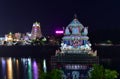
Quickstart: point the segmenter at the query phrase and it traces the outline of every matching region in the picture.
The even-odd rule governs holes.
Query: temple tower
[[[40,23],[36,22],[34,23],[33,24],[31,34],[31,39],[41,38],[42,36],[41,30]]]
[[[64,35],[62,39],[60,50],[56,50],[56,55],[51,57],[51,66],[53,69],[56,68],[61,69],[63,71],[63,75],[64,79],[88,79],[89,74],[88,74],[90,70],[91,69],[93,64],[98,64],[99,62],[99,57],[97,55],[97,51],[93,51],[91,47],[91,43],[90,43],[88,35],[87,37],[88,33],[88,27],[84,27],[79,20],[75,17],[65,29]]]

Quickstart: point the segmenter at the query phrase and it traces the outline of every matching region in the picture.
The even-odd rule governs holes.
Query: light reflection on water
[[[17,58],[16,60],[16,74],[17,72],[16,76],[17,74],[17,79],[19,79],[19,71],[20,73],[19,68],[19,62]]]
[[[1,68],[0,79],[38,79],[39,77],[39,70],[40,70],[39,66],[40,62],[36,61],[35,59],[27,58],[2,58],[4,57],[0,58],[1,63],[0,61],[0,63],[1,67],[0,65]]]
[[[34,79],[38,79],[38,66],[36,61],[34,59],[33,63],[33,67],[32,65],[33,69],[33,77]]]
[[[13,73],[12,64],[12,60],[13,59],[9,58],[7,60],[7,79],[13,79]]]
[[[1,77],[2,79],[6,79],[6,62],[4,58],[1,58],[1,65],[2,63],[1,70]]]
[[[31,60],[32,59],[28,58],[28,79],[32,79],[32,67]]]

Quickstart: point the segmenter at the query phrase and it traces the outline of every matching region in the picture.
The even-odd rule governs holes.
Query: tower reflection
[[[13,73],[12,64],[12,60],[13,59],[9,58],[7,60],[7,79],[13,79]]]
[[[1,68],[0,73],[1,71],[0,79],[38,79],[39,77],[39,73],[40,71],[38,70],[41,70],[39,65],[41,64],[41,61],[35,60],[37,59],[27,58],[14,58],[8,57],[10,58],[4,57],[6,58],[2,57],[1,56],[0,61],[1,67],[0,65]]]
[[[34,59],[33,63],[32,67],[33,65],[33,79],[38,79],[38,66],[36,61]]]

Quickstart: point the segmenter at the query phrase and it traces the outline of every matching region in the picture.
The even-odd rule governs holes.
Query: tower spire
[[[74,16],[74,19],[77,19],[77,14],[75,12]]]

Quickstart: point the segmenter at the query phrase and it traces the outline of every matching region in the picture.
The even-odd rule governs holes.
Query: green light
[[[32,79],[32,69],[31,64],[31,60],[32,59],[28,58],[28,79]]]

